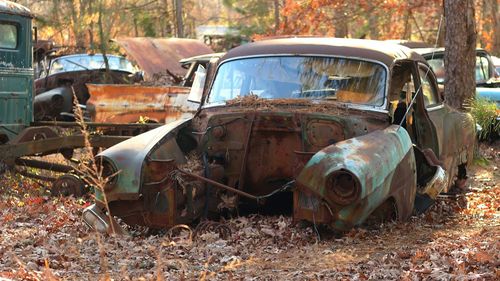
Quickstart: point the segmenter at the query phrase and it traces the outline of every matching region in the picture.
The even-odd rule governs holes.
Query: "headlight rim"
[[[111,189],[115,186],[117,182],[118,174],[117,175],[118,170],[116,166],[112,160],[107,157],[103,156],[97,156],[96,159],[96,164],[101,166],[101,177],[104,179],[108,179],[105,184],[104,189],[107,191]],[[108,169],[106,168],[109,167]]]
[[[361,190],[361,186],[358,177],[351,172],[345,169],[341,169],[331,173],[328,177],[326,181],[326,195],[327,199],[339,205],[344,206],[351,204],[356,201],[360,198]],[[344,177],[346,176],[350,177],[347,179]],[[352,186],[346,186],[350,184]]]

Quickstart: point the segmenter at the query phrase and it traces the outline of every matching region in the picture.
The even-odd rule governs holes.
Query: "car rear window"
[[[7,23],[0,23],[0,48],[7,49],[16,49],[17,45],[17,37],[18,39],[17,32],[18,34],[17,26],[13,24]]]

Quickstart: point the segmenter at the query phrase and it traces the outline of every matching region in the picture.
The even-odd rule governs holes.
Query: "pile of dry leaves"
[[[65,279],[164,280],[232,280],[326,280],[339,279],[366,280],[371,279],[394,280],[444,279],[449,280],[498,280],[500,276],[500,195],[499,177],[500,150],[484,146],[481,151],[489,161],[487,166],[476,166],[471,174],[469,190],[463,197],[442,197],[426,214],[404,223],[389,223],[373,229],[358,228],[343,234],[312,225],[295,225],[288,216],[265,217],[260,215],[241,217],[217,223],[205,223],[201,228],[182,226],[170,231],[153,234],[131,228],[133,236],[123,237],[102,236],[89,230],[81,220],[81,210],[90,203],[91,198],[50,198],[43,189],[35,183],[18,176],[6,174],[0,182],[0,279],[51,280]]]

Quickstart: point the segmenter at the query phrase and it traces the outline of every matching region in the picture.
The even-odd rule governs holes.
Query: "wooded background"
[[[250,37],[276,35],[321,35],[341,37],[378,39],[404,39],[427,42],[433,44],[437,41],[440,46],[444,45],[444,27],[438,38],[438,27],[443,11],[443,0],[306,0],[300,1],[282,0],[120,0],[18,0],[18,2],[29,7],[36,15],[36,24],[39,29],[39,38],[51,39],[63,46],[74,46],[89,49],[98,49],[100,41],[122,36],[185,37],[196,38],[195,27],[201,25],[226,25],[240,30],[241,34]],[[500,15],[499,10],[500,0],[474,0],[478,47],[483,47],[493,54],[500,55]]]

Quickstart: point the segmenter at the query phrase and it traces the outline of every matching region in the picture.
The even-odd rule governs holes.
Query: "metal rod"
[[[42,161],[30,159],[28,159],[19,158],[15,160],[16,165],[25,166],[42,169],[45,170],[49,170],[64,173],[66,173],[74,170],[74,168],[68,165],[59,164]]]
[[[199,180],[204,181],[212,185],[229,191],[240,195],[248,198],[253,199],[258,201],[259,197],[234,188],[220,183],[215,181],[195,174],[182,170],[179,169],[178,171],[185,175],[186,175]]]
[[[126,128],[133,127],[131,128],[138,127],[151,127],[153,128],[158,127],[163,125],[165,124],[157,123],[125,123],[121,124],[111,123],[86,122],[85,122],[85,125],[89,127],[115,127],[120,128],[124,127]],[[79,124],[75,122],[55,121],[38,121],[31,124],[34,126],[49,126],[72,127],[79,127],[80,125]]]
[[[251,118],[246,138],[244,151],[242,163],[239,176],[238,187],[244,189],[246,171],[247,165],[248,154],[250,145],[251,137],[253,129],[254,122],[256,117],[256,113],[254,113]]]
[[[16,169],[16,172],[26,177],[27,177],[43,181],[48,182],[53,182],[57,179],[56,178],[48,176],[37,175],[29,172]]]

